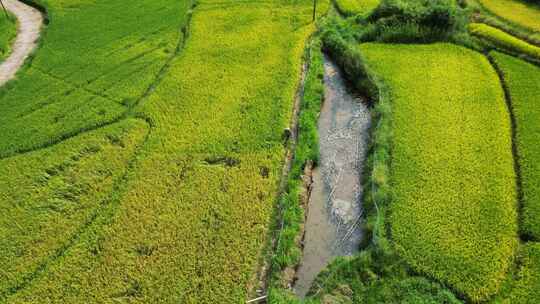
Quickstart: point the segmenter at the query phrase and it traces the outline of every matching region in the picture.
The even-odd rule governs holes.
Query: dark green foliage
[[[411,275],[407,272],[408,268],[402,259],[397,256],[371,248],[350,259],[346,258],[339,258],[330,265],[317,279],[311,292],[317,295],[316,298],[324,300],[329,299],[344,299],[349,300],[337,303],[415,303],[433,304],[444,303],[462,303],[446,288],[423,277]]]
[[[383,0],[367,20],[372,25],[365,30],[361,41],[408,42],[421,42],[423,43],[450,39],[456,33],[462,31],[466,22],[467,11],[459,7],[454,0]]]
[[[454,0],[449,0],[384,0],[381,4],[372,14],[368,20],[373,21],[377,21],[389,25],[399,25],[404,23],[413,22],[421,26],[436,28],[440,29],[444,31],[451,30],[456,24],[457,9]]]
[[[322,27],[321,34],[323,45],[323,50],[329,54],[342,69],[347,79],[359,90],[365,92],[374,99],[377,99],[377,90],[371,82],[364,68],[364,65],[355,40],[361,39],[358,35],[360,27],[353,23],[334,17],[330,17]]]

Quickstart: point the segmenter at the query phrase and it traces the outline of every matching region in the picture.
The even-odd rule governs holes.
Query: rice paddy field
[[[335,0],[336,8],[342,13],[349,16],[359,15],[365,17],[369,15],[380,3],[380,0]]]
[[[389,45],[365,44],[361,49],[371,69],[388,84],[392,101],[393,152],[391,177],[394,196],[388,220],[396,249],[416,270],[454,286],[458,291],[474,301],[484,300],[497,292],[513,262],[513,254],[517,247],[517,196],[513,166],[510,117],[507,111],[503,92],[494,69],[482,55],[460,47],[448,44],[422,45]],[[400,53],[397,58],[390,55]],[[403,71],[402,66],[411,67]]]
[[[2,110],[1,169],[4,173],[0,190],[3,209],[10,215],[2,218],[2,252],[1,299],[10,303],[109,303],[124,301],[143,303],[166,302],[197,303],[239,303],[247,297],[247,291],[266,239],[275,203],[285,150],[282,135],[291,118],[293,101],[300,73],[305,41],[314,29],[311,19],[311,7],[306,3],[247,3],[199,2],[193,13],[188,12],[192,4],[180,1],[140,1],[126,8],[123,1],[83,1],[76,3],[46,2],[50,20],[40,50],[20,78],[2,89],[0,100]],[[185,41],[187,19],[191,16],[189,39]],[[95,36],[96,28],[109,34]],[[68,39],[78,31],[78,40]]]
[[[539,139],[540,129],[538,99],[538,92],[540,92],[540,68],[531,64],[507,55],[495,52],[491,54],[502,73],[510,95],[513,114],[516,122],[516,142],[521,176],[523,196],[522,209],[522,232],[529,239],[540,240],[540,167],[538,166],[540,155],[539,151],[535,146]]]
[[[511,35],[499,29],[490,26],[485,24],[477,23],[472,23],[469,25],[469,29],[473,35],[477,36],[490,42],[502,48],[513,52],[518,54],[522,54],[540,60],[540,47],[533,45]]]
[[[523,0],[477,0],[482,6],[490,12],[500,17],[513,24],[536,32],[540,32],[540,4],[533,0],[529,1]]]
[[[539,49],[535,39],[540,30],[540,5],[534,0],[335,0],[232,1],[228,0],[23,0],[46,15],[37,47],[13,79],[0,88],[0,303],[269,303],[273,304],[390,303],[540,303],[540,269],[540,80]],[[369,137],[369,154],[363,163],[362,193],[357,193],[363,215],[357,220],[363,243],[348,257],[339,257],[321,272],[305,298],[295,295],[296,268],[303,263],[305,222],[312,188],[311,169],[317,170],[319,137],[317,123],[327,84],[324,63],[330,60],[339,65],[351,93],[369,104],[373,123],[367,134],[336,133],[339,140]],[[8,21],[0,10],[0,64],[7,58],[17,34],[17,22]]]

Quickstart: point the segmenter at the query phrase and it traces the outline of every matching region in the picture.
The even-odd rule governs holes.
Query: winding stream
[[[304,248],[302,262],[296,274],[297,279],[294,288],[297,295],[303,298],[307,293],[313,281],[320,272],[337,256],[349,256],[356,252],[363,237],[361,227],[362,214],[361,203],[362,190],[361,180],[363,168],[363,161],[366,156],[371,114],[364,99],[350,92],[337,66],[325,56],[324,68],[325,98],[318,123],[320,152],[319,167],[313,171],[313,181],[305,228]]]

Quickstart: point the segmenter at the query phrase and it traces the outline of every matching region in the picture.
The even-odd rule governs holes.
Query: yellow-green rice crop
[[[392,106],[392,159],[391,166],[392,200],[388,221],[395,249],[415,270],[448,284],[465,297],[474,301],[485,300],[498,292],[513,261],[513,256],[518,244],[517,231],[517,195],[512,150],[510,117],[505,104],[504,94],[495,71],[481,54],[450,44],[418,45],[394,45],[366,44],[359,46],[370,69],[388,85]]]
[[[472,34],[489,41],[493,43],[497,46],[511,51],[520,54],[524,54],[537,59],[540,59],[540,47],[530,44],[503,31],[494,27],[485,24],[477,23],[470,23],[469,26],[469,30]]]
[[[540,303],[540,289],[538,288],[540,285],[540,243],[534,242],[528,242],[523,245],[518,256],[519,261],[517,270],[508,279],[500,295],[495,298],[493,302],[496,303],[512,304],[519,303]]]
[[[380,4],[380,0],[336,0],[335,3],[338,10],[343,14],[349,16],[360,15],[366,17]]]
[[[16,34],[16,22],[14,22],[13,15],[9,17],[13,19],[8,19],[0,7],[0,62],[8,55],[12,41]]]
[[[139,145],[143,142],[148,130],[147,124],[141,120],[129,119],[96,131],[84,134],[48,148],[0,160],[0,207],[2,214],[0,221],[0,295],[16,288],[34,276],[37,271],[50,260],[61,254],[62,249],[70,244],[84,227],[111,200],[112,192],[128,170],[128,165]]]
[[[540,32],[540,6],[528,2],[524,0],[477,0],[483,7],[492,13],[514,24],[527,28],[536,32]]]
[[[185,47],[172,61],[162,79],[148,97],[134,109],[136,115],[151,122],[151,131],[147,140],[114,203],[106,206],[62,255],[49,262],[44,270],[21,289],[8,295],[7,301],[11,303],[245,303],[247,287],[257,266],[275,205],[284,153],[283,130],[289,125],[294,97],[299,77],[304,43],[314,28],[311,18],[311,0],[243,3],[242,1],[200,1],[194,11],[189,38]]]
[[[31,63],[16,81],[0,89],[0,158],[43,147],[92,129],[117,121],[135,104],[142,99],[148,88],[154,83],[159,72],[174,52],[182,35],[180,29],[186,23],[189,1],[164,0],[143,0],[132,2],[121,0],[100,1],[78,0],[67,1],[59,0],[40,1],[47,9],[50,22],[40,40],[41,45]]]
[[[491,54],[502,73],[511,99],[511,104],[516,123],[516,141],[521,178],[523,197],[523,202],[520,227],[523,234],[536,240],[540,240],[540,150],[537,146],[540,142],[540,106],[538,97],[540,93],[540,68],[510,56],[494,52]]]

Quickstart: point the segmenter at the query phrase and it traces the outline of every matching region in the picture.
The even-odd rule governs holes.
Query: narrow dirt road
[[[6,9],[16,16],[18,23],[18,33],[16,39],[12,48],[12,52],[6,60],[0,64],[0,86],[4,85],[5,83],[14,78],[17,72],[23,64],[26,59],[36,47],[43,21],[43,16],[38,10],[23,3],[15,0],[3,0]]]

